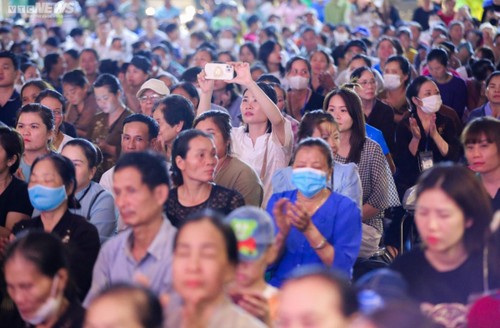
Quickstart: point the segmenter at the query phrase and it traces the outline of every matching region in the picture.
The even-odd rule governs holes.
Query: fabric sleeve
[[[104,242],[110,238],[115,235],[117,224],[117,218],[114,204],[114,200],[111,194],[107,191],[103,191],[97,198],[93,205],[91,209],[90,218],[90,222],[98,229],[99,237],[102,244]]]
[[[235,182],[234,186],[234,190],[237,190],[243,196],[245,204],[260,207],[263,199],[263,188],[257,175],[249,166],[247,169],[243,169],[238,176]]]
[[[292,184],[291,179],[292,168],[290,167],[286,167],[276,170],[276,171],[273,175],[271,181],[273,194],[296,189],[296,187]]]
[[[103,288],[108,286],[111,282],[110,275],[110,271],[112,266],[111,255],[116,251],[115,246],[117,244],[110,241],[109,243],[105,244],[99,253],[92,272],[92,283],[89,291],[83,303],[84,307],[87,307],[94,298]]]
[[[360,209],[362,206],[362,198],[363,200],[361,180],[359,174],[359,170],[356,164],[352,163],[342,164],[342,173],[338,182],[334,177],[334,187],[337,182],[340,184],[339,189],[333,188],[339,193],[349,198],[355,202]]]
[[[18,184],[11,195],[9,195],[9,200],[7,206],[8,206],[7,213],[12,212],[22,213],[27,215],[31,217],[33,211],[33,207],[29,199],[29,193],[28,195],[27,185],[22,181],[14,181],[10,182],[12,183],[16,182]],[[13,178],[14,180],[18,178]]]

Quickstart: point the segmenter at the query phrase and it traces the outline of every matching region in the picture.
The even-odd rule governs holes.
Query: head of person
[[[276,105],[282,113],[286,113],[287,111],[287,93],[285,88],[279,83],[271,82],[270,84],[273,88],[276,93],[277,99]]]
[[[84,328],[103,328],[112,327],[135,328],[161,328],[163,321],[163,313],[162,306],[157,296],[151,291],[145,287],[123,283],[119,283],[107,287],[96,296],[88,307],[86,314]]]
[[[488,116],[484,116],[473,120],[466,126],[462,133],[461,140],[465,150],[465,155],[470,169],[477,173],[484,174],[498,172],[500,169],[500,134],[497,132],[500,131],[500,120]]]
[[[494,72],[488,76],[485,82],[486,90],[485,94],[489,102],[493,104],[500,104],[500,71],[496,71]]]
[[[304,47],[308,53],[316,49],[318,45],[319,41],[319,38],[317,33],[313,26],[305,26],[301,31],[301,40]]]
[[[73,208],[78,207],[74,196],[77,186],[75,168],[71,160],[59,154],[54,153],[50,153],[39,157],[33,162],[31,169],[31,174],[29,178],[28,190],[30,201],[34,208],[41,212],[51,212],[63,208],[67,209],[69,207]]]
[[[3,173],[7,172],[12,175],[16,172],[19,167],[21,157],[24,151],[24,144],[21,136],[18,132],[11,128],[2,126],[0,129],[0,172],[3,176]]]
[[[377,56],[380,60],[381,62],[385,63],[385,62],[390,56],[398,54],[397,53],[397,46],[395,45],[395,41],[394,39],[390,37],[385,36],[380,38],[376,46]]]
[[[473,77],[476,81],[484,83],[485,80],[495,71],[495,67],[491,61],[487,59],[480,59],[472,64],[471,67],[472,75]]]
[[[9,87],[13,87],[15,83],[19,77],[20,72],[19,71],[19,62],[16,56],[13,52],[7,51],[0,51],[0,72],[3,77],[0,81],[0,87],[4,88]]]
[[[73,49],[68,49],[70,50],[66,50],[63,54],[65,61],[67,64],[67,69],[69,70],[73,70],[78,68],[79,66],[79,54],[77,50]]]
[[[365,43],[361,40],[350,40],[344,47],[343,57],[347,63],[350,62],[352,58],[356,55],[362,54],[366,55],[367,51],[367,47]]]
[[[37,79],[26,82],[22,87],[20,93],[23,106],[30,103],[35,103],[37,97],[41,91],[49,89],[53,89],[51,85],[46,82],[42,80]]]
[[[232,228],[223,222],[223,218],[218,214],[210,210],[203,210],[186,219],[180,227],[174,241],[173,274],[173,282],[174,288],[184,301],[185,304],[200,302],[211,304],[218,302],[224,297],[226,285],[233,280],[236,268],[239,262],[238,247],[238,242]]]
[[[65,97],[70,105],[76,106],[80,104],[84,101],[88,94],[90,89],[90,85],[88,80],[82,70],[77,69],[77,70],[70,71],[63,75],[62,81],[63,93]]]
[[[362,147],[365,141],[366,135],[364,114],[362,109],[361,100],[357,94],[352,90],[345,87],[335,89],[328,94],[325,98],[323,106],[323,111],[330,113],[338,124],[340,133],[346,133],[350,134],[349,140],[350,148],[348,159],[348,161],[358,163],[360,159]]]
[[[217,57],[217,56],[214,50],[208,47],[202,47],[198,49],[197,49],[193,57],[193,66],[204,68],[207,63],[210,63],[215,61]]]
[[[126,72],[126,81],[131,87],[138,88],[149,79],[151,73],[152,65],[151,61],[147,57],[140,55],[135,55],[131,60]]]
[[[152,116],[152,111],[154,104],[170,94],[170,91],[163,81],[156,79],[150,79],[143,83],[136,95],[139,100],[141,111],[144,115]]]
[[[58,53],[50,53],[44,57],[44,70],[47,75],[51,75],[56,76],[58,77],[63,75],[66,69],[66,65],[63,56]]]
[[[385,64],[383,75],[384,81],[384,87],[388,90],[395,90],[402,87],[405,88],[408,86],[411,81],[411,65],[407,58],[401,55],[393,55],[388,58]]]
[[[257,48],[254,43],[248,42],[242,45],[239,50],[239,61],[244,62],[248,62],[246,63],[252,64],[257,60],[258,56],[258,52]]]
[[[311,71],[313,75],[318,75],[323,72],[326,72],[330,68],[333,63],[333,59],[331,57],[326,51],[322,50],[316,50],[311,53],[310,58]]]
[[[58,92],[54,90],[47,89],[40,92],[35,101],[35,102],[47,107],[52,111],[54,117],[55,123],[55,132],[59,131],[60,127],[64,120],[64,116],[66,103],[66,98]]]
[[[298,141],[311,137],[316,138],[320,138],[329,144],[331,150],[334,154],[338,151],[340,140],[340,135],[338,125],[333,116],[322,110],[316,110],[312,111],[306,112],[301,121],[299,127],[297,134]]]
[[[162,212],[164,204],[168,198],[170,181],[166,161],[164,157],[159,154],[150,152],[131,152],[123,154],[118,160],[115,166],[113,177],[113,188],[116,206],[124,223],[132,228],[151,225],[162,220]]]
[[[101,110],[105,113],[111,113],[122,107],[121,96],[122,98],[123,92],[122,87],[118,79],[114,76],[108,73],[100,74],[96,80],[93,85],[93,89],[97,104]]]
[[[289,88],[293,90],[304,90],[308,88],[310,84],[311,76],[311,66],[310,62],[306,59],[302,57],[297,56],[292,58],[287,62],[285,70],[286,70],[286,77],[288,81]]]
[[[281,55],[282,46],[276,41],[272,40],[268,40],[261,45],[259,49],[258,58],[268,69],[270,68],[269,64],[274,65],[280,65],[280,70],[282,74],[285,71],[281,65],[282,60]]]
[[[356,294],[354,290],[344,278],[325,268],[316,266],[310,267],[297,268],[291,275],[281,289],[279,306],[277,312],[277,327],[282,328],[294,327],[337,328],[346,327],[354,317],[358,309],[358,303]]]
[[[272,247],[274,240],[274,227],[272,219],[266,211],[260,208],[253,206],[243,206],[231,212],[224,220],[225,223],[232,227],[238,241],[239,263],[237,267],[235,280],[236,284],[239,288],[250,288],[263,281],[267,267],[274,259],[274,253]]]
[[[7,286],[7,291],[15,304],[23,320],[33,325],[38,325],[46,321],[57,319],[60,313],[64,298],[70,298],[71,292],[68,261],[65,248],[59,238],[51,234],[43,232],[32,232],[15,240],[6,251],[4,263],[4,273]]]
[[[172,151],[172,179],[175,185],[180,186],[187,181],[192,181],[206,183],[213,181],[214,170],[218,163],[218,157],[213,137],[209,134],[197,129],[190,129],[180,133],[176,138],[173,144]]]
[[[424,244],[429,252],[438,253],[458,252],[464,251],[470,255],[474,251],[481,250],[487,237],[493,213],[491,205],[491,199],[480,181],[473,172],[464,166],[450,163],[445,163],[437,165],[423,173],[419,179],[416,192],[417,196],[415,212],[415,223]]]
[[[243,93],[242,98],[242,102],[240,108],[243,122],[247,125],[260,123],[267,122],[268,130],[269,132],[271,128],[271,124],[267,117],[261,108],[260,104],[256,100],[253,92],[247,89]],[[257,84],[271,100],[275,105],[277,102],[277,96],[275,91],[273,87],[266,83],[261,82],[257,83]]]
[[[71,160],[75,168],[76,180],[77,185],[76,192],[79,192],[89,185],[95,174],[98,167],[102,161],[103,157],[100,149],[87,140],[82,138],[75,138],[64,145],[61,155]]]
[[[29,61],[21,65],[21,71],[23,79],[26,82],[36,79],[41,79],[41,73],[36,63]]]
[[[25,151],[37,151],[48,150],[50,141],[54,135],[55,123],[55,119],[52,110],[45,106],[35,103],[24,105],[20,110],[17,120],[16,129],[21,135],[23,139]]]
[[[194,128],[202,131],[212,136],[216,149],[217,158],[221,159],[230,154],[231,130],[232,128],[230,115],[227,112],[218,110],[211,110],[203,113],[196,118],[193,124]]]
[[[375,99],[376,95],[377,86],[377,82],[374,71],[370,67],[364,66],[354,70],[351,74],[350,78],[352,82],[356,85],[354,89],[361,99],[367,101],[371,101]]]
[[[234,30],[230,28],[222,28],[217,34],[217,42],[220,50],[225,51],[232,51],[236,44],[236,42],[237,32]]]
[[[159,124],[151,117],[140,113],[136,113],[126,117],[123,123],[121,142],[121,149],[123,153],[142,151],[145,151],[151,149],[158,136],[159,130]]]
[[[435,83],[431,78],[424,76],[419,76],[411,82],[407,89],[406,94],[406,98],[410,101],[411,111],[419,113],[419,111],[425,114],[432,114],[437,112],[441,106],[442,102],[439,89]]]
[[[194,84],[190,82],[181,82],[173,85],[172,86],[170,90],[171,94],[176,94],[184,97],[189,100],[192,104],[193,108],[197,108],[199,103],[200,97],[198,92]]]
[[[159,137],[165,145],[171,145],[178,134],[184,130],[191,129],[195,116],[193,105],[191,102],[182,96],[178,95],[169,95],[154,106],[153,118],[158,122],[160,130],[159,131]]]
[[[446,51],[440,48],[435,48],[430,51],[427,56],[427,62],[430,74],[431,74],[432,78],[438,80],[443,78],[447,73],[449,59],[448,54]]]
[[[99,56],[96,50],[92,48],[86,48],[81,51],[79,60],[80,64],[79,66],[80,66],[87,77],[90,76],[94,76],[98,74],[99,62]]]
[[[311,198],[324,190],[327,186],[329,179],[333,172],[333,155],[330,146],[323,139],[317,138],[307,138],[300,141],[292,157],[292,166],[293,170],[292,177],[292,182],[301,194],[307,198]]]

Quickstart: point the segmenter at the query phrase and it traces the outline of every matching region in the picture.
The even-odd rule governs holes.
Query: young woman
[[[103,163],[101,168],[104,173],[113,166],[120,153],[122,125],[125,118],[133,113],[130,109],[126,108],[122,102],[122,96],[123,92],[120,83],[116,77],[106,73],[99,76],[94,84],[93,88],[97,103],[102,112],[97,113],[92,119],[89,125],[90,129],[88,130],[87,139],[91,141],[101,149],[103,153]]]
[[[259,49],[258,58],[265,66],[268,72],[273,75],[277,77],[282,82],[284,82],[285,69],[282,65],[282,59],[281,54],[282,48],[280,44],[276,41],[272,40],[268,40],[261,45]]]
[[[415,222],[423,243],[423,248],[416,248],[396,259],[391,268],[402,274],[409,286],[409,294],[419,303],[421,310],[440,324],[449,327],[455,327],[466,323],[467,305],[471,295],[485,292],[488,287],[494,289],[500,287],[500,279],[494,275],[483,260],[483,248],[489,233],[489,226],[492,216],[491,204],[488,194],[474,174],[465,167],[448,164],[441,164],[423,173],[417,186],[417,196],[415,214]]]
[[[465,149],[465,156],[471,170],[477,173],[480,177],[482,184],[488,193],[491,199],[494,212],[500,209],[500,120],[486,116],[474,120],[467,125],[462,134],[462,144]]]
[[[34,103],[36,102],[36,98],[39,94],[42,91],[48,89],[54,89],[48,83],[42,80],[35,79],[37,80],[32,80],[27,82],[22,86],[20,94],[21,96],[22,104],[23,106],[30,103]]]
[[[83,71],[79,70],[74,70],[65,74],[62,79],[62,84],[64,95],[68,101],[66,113],[66,121],[74,125],[77,130],[78,137],[86,137],[89,129],[90,129],[90,122],[98,110],[98,108],[94,93],[91,90],[91,86]]]
[[[324,97],[311,89],[311,76],[312,74],[311,65],[308,60],[302,57],[293,57],[287,62],[286,69],[286,77],[288,84],[289,91],[287,93],[288,109],[292,117],[299,121],[307,110],[308,111],[322,108],[324,99]]]
[[[324,106],[324,111],[329,112],[335,119],[339,126],[340,136],[340,146],[333,159],[341,163],[354,163],[358,165],[363,193],[362,209],[363,225],[363,241],[359,257],[369,257],[377,251],[380,239],[383,232],[382,218],[384,210],[391,207],[399,206],[400,204],[392,175],[387,161],[379,145],[366,136],[364,117],[360,97],[353,91],[346,88],[340,88],[333,91],[326,96]]]
[[[235,156],[247,163],[255,170],[263,182],[264,190],[263,207],[272,194],[271,177],[277,169],[287,166],[292,152],[293,140],[293,134],[290,122],[285,119],[276,105],[276,93],[272,87],[264,83],[257,83],[252,80],[248,63],[233,63],[237,76],[229,82],[241,84],[245,89],[241,106],[242,119],[245,125],[237,128],[233,128],[231,132],[231,143]],[[205,79],[205,72],[198,74],[198,79],[202,92],[198,109],[198,115],[210,108],[210,100],[214,82]]]
[[[67,247],[70,254],[70,269],[74,276],[80,299],[83,300],[91,284],[93,266],[97,257],[100,245],[97,229],[83,218],[69,212],[68,208],[78,206],[74,198],[76,186],[75,168],[70,160],[58,154],[47,154],[36,159],[33,165],[28,186],[29,197],[34,208],[42,214],[34,218],[20,221],[14,226],[12,233],[18,237],[22,232],[39,231],[46,231],[59,237]]]
[[[271,275],[270,284],[279,287],[294,268],[300,265],[313,264],[318,264],[341,271],[350,277],[360,248],[362,231],[360,210],[354,201],[344,196],[330,191],[327,187],[327,179],[332,175],[333,165],[333,155],[329,145],[324,141],[318,138],[309,138],[300,142],[296,150],[292,161],[293,165],[292,182],[295,186],[295,190],[274,194],[269,201],[267,211],[272,215],[278,230],[275,241],[276,252],[279,256],[277,261],[269,270]]]
[[[10,246],[5,256],[4,265],[4,273],[8,293],[18,310],[20,318],[1,322],[6,327],[45,327],[49,328],[66,327],[78,328],[82,327],[85,311],[81,305],[71,284],[72,274],[67,252],[63,243],[56,236],[43,232],[34,232],[14,241]]]
[[[385,65],[383,73],[384,79],[385,93],[384,102],[393,108],[394,112],[394,122],[398,124],[409,111],[409,105],[406,98],[406,89],[411,81],[411,63],[403,56],[396,55],[389,57]]]
[[[327,53],[323,50],[316,50],[311,53],[310,57],[311,71],[311,82],[312,90],[316,93],[320,95],[324,96],[335,87],[335,83],[333,77],[335,74],[335,67],[333,63],[333,58]]]
[[[73,138],[65,134],[61,131],[61,127],[64,121],[64,115],[65,111],[66,101],[62,95],[56,91],[52,90],[44,90],[36,97],[36,102],[50,109],[53,113],[55,126],[54,127],[54,134],[52,140],[52,146],[58,154],[60,153],[64,145]]]
[[[232,127],[230,121],[230,117],[227,112],[211,110],[203,113],[195,119],[193,127],[206,133],[212,135],[216,148],[218,162],[214,172],[214,182],[218,185],[239,192],[244,198],[246,205],[261,206],[263,195],[263,191],[261,182],[255,171],[247,164],[235,157],[231,153],[231,133]]]
[[[438,87],[430,78],[421,75],[411,83],[407,90],[407,98],[411,105],[411,116],[408,116],[399,123],[396,129],[396,161],[397,171],[395,175],[395,179],[400,196],[404,195],[405,191],[415,184],[420,173],[427,167],[426,165],[448,160],[457,161],[460,155],[460,144],[458,138],[458,133],[449,119],[440,113],[441,103],[441,96]]]
[[[71,213],[84,217],[98,229],[101,242],[103,242],[115,235],[117,224],[117,212],[115,209],[113,197],[111,193],[105,190],[97,183],[92,180],[102,160],[102,155],[99,149],[86,139],[77,138],[70,141],[63,147],[61,154],[73,162],[75,168],[77,185],[75,192],[75,196],[80,205],[80,209],[70,209]]]
[[[21,136],[13,129],[6,127],[0,127],[0,228],[0,237],[7,237],[15,223],[21,220],[30,218],[33,210],[33,208],[30,203],[27,188],[27,184],[23,181],[19,179],[14,175],[18,168],[20,163],[21,157],[23,153],[23,144]]]
[[[237,240],[231,227],[222,223],[222,218],[210,211],[203,211],[188,219],[180,228],[174,242],[173,277],[173,284],[176,291],[183,301],[182,307],[170,306],[167,315],[167,327],[171,328],[186,327],[249,327],[265,327],[265,325],[231,302],[225,291],[225,287],[234,279],[236,267],[238,263],[238,251]]]
[[[28,181],[31,174],[31,167],[36,158],[40,156],[45,155],[51,152],[50,143],[53,136],[53,132],[55,128],[55,124],[53,112],[47,107],[36,103],[32,103],[22,107],[18,116],[16,129],[22,137],[24,142],[24,152],[21,158],[20,166],[16,176],[23,180]]]
[[[242,196],[237,192],[212,183],[214,176],[215,169],[218,163],[218,158],[213,138],[208,134],[199,130],[192,129],[181,132],[174,141],[172,152],[172,177],[173,181],[176,186],[171,192],[166,204],[168,217],[174,226],[178,227],[187,216],[201,209],[208,208],[220,211],[221,213],[228,214],[233,210],[245,204]]]

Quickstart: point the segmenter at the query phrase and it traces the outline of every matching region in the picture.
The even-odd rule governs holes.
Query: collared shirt
[[[133,231],[130,229],[124,231],[108,241],[104,244],[98,257],[94,267],[92,285],[90,290],[83,305],[87,307],[94,297],[105,287],[118,282],[133,282],[140,277],[148,279],[149,287],[155,294],[172,293],[172,275],[173,241],[177,230],[166,217],[163,217],[163,222],[156,236],[148,248],[146,255],[137,262],[133,256],[131,247],[133,239]]]
[[[0,121],[4,123],[9,126],[14,128],[16,125],[17,114],[22,105],[21,98],[18,92],[14,90],[10,98],[9,98],[4,106],[0,106]]]

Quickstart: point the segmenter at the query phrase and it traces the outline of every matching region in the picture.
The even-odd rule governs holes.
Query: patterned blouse
[[[366,138],[363,147],[359,163],[357,163],[361,180],[363,197],[362,196],[363,204],[368,204],[380,210],[379,214],[365,221],[366,224],[374,227],[382,233],[383,231],[383,224],[382,219],[384,214],[384,210],[393,207],[400,205],[397,190],[389,166],[380,146],[371,139]],[[344,164],[347,164],[347,159],[335,153],[334,160]]]

